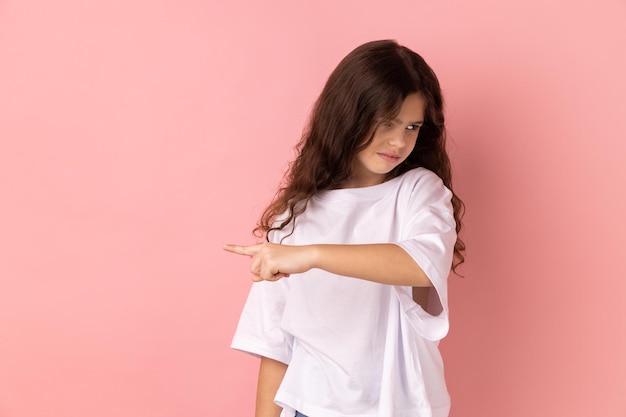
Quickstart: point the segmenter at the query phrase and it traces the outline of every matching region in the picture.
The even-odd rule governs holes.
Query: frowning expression
[[[425,101],[420,93],[413,93],[406,97],[400,110],[394,119],[381,122],[376,128],[372,141],[368,146],[357,154],[352,167],[352,175],[346,187],[364,187],[382,183],[388,173],[403,162],[410,154],[414,148],[420,128],[424,120]]]

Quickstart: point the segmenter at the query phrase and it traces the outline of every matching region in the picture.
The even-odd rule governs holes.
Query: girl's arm
[[[256,245],[248,246],[224,245],[224,249],[233,253],[249,256],[253,258],[251,269],[254,281],[280,279],[295,273],[302,273],[314,268],[318,268],[334,274],[352,277],[385,284],[418,287],[427,287],[432,285],[429,279],[421,268],[405,250],[394,244],[330,245],[326,244],[314,245],[293,246],[268,243],[263,243]]]
[[[274,403],[274,398],[287,369],[287,365],[283,363],[263,356],[261,360],[257,387],[256,408],[255,417],[278,417],[283,409]]]

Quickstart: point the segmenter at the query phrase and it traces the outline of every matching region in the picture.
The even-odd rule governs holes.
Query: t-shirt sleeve
[[[426,171],[424,175],[417,178],[407,203],[406,220],[403,226],[403,240],[396,243],[410,255],[426,274],[434,286],[430,289],[428,311],[412,300],[412,286],[397,286],[396,291],[403,311],[411,324],[421,336],[429,340],[439,340],[447,334],[449,327],[447,298],[447,280],[451,267],[456,239],[456,226],[451,201],[452,193],[444,185],[440,178],[430,171]]]
[[[288,364],[291,360],[292,338],[281,329],[280,325],[285,303],[285,284],[286,278],[275,282],[267,281],[258,282],[253,284],[243,310],[232,342],[231,347],[254,355],[266,357]]]
[[[290,362],[293,342],[293,338],[282,330],[281,322],[289,288],[289,278],[284,278],[277,281],[262,281],[253,283],[246,302],[242,311],[236,331],[230,347],[253,355],[267,357],[287,364]]]

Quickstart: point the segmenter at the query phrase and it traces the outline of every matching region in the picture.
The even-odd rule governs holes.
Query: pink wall
[[[543,1],[414,1],[228,2],[117,0],[107,2],[6,0],[0,2],[0,417],[251,416],[257,360],[227,349],[238,315],[250,284],[246,261],[221,252],[221,242],[251,242],[250,228],[283,173],[312,102],[335,63],[357,44],[377,38],[395,38],[423,54],[440,76],[446,95],[457,188],[468,207],[464,237],[469,249],[463,278],[451,278],[452,331],[442,344],[453,401],[452,417],[626,416],[626,277],[624,262],[626,151],[625,139],[626,95],[626,4],[622,1],[572,2]]]

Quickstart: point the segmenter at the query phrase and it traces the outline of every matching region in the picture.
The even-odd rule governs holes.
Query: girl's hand
[[[314,252],[312,246],[292,246],[269,243],[256,244],[258,245],[245,246],[231,245],[229,244],[223,245],[223,249],[229,252],[241,255],[250,256],[252,259],[252,264],[250,270],[253,275],[252,280],[256,282],[264,280],[273,281],[283,278],[289,277],[290,274],[306,272],[313,267]]]

